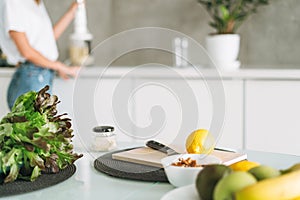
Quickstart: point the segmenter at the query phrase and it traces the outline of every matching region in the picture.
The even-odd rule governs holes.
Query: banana
[[[297,163],[295,164],[289,168],[284,170],[280,170],[282,174],[288,173],[293,171],[300,170],[300,163]]]
[[[251,185],[235,193],[235,200],[287,200],[294,199],[300,196],[300,170],[297,170],[274,178],[266,179],[260,181],[253,185]]]

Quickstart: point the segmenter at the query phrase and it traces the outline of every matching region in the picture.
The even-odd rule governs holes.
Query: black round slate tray
[[[32,182],[23,180],[17,180],[13,182],[4,184],[0,184],[0,197],[8,196],[13,195],[25,193],[34,191],[48,187],[52,186],[61,182],[71,177],[76,171],[76,166],[74,164],[67,166],[65,169],[61,170],[57,173],[41,174],[36,180]]]
[[[127,179],[144,181],[159,182],[168,182],[166,175],[163,168],[160,168],[149,166],[123,161],[117,160],[112,159],[112,154],[133,149],[135,148],[129,148],[131,149],[126,149],[112,152],[105,154],[97,158],[94,162],[94,166],[97,171],[101,172],[114,177],[122,178]]]

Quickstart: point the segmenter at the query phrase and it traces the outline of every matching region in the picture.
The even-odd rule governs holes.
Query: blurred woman
[[[74,18],[77,7],[78,6],[76,2],[72,3],[70,7],[57,23],[53,26],[44,4],[42,0],[0,0],[0,46],[7,58],[8,63],[15,65],[17,68],[12,78],[8,89],[7,98],[9,108],[11,109],[17,97],[22,94],[31,90],[38,91],[46,85],[49,85],[51,89],[55,71],[61,78],[66,79],[76,76],[79,69],[79,67],[71,67],[67,66],[61,62],[57,61],[58,57],[58,51],[56,41]]]

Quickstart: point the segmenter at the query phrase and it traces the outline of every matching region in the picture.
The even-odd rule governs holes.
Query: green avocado
[[[196,188],[201,200],[212,200],[213,198],[213,194],[215,187],[219,180],[228,175],[232,172],[232,169],[225,165],[219,164],[214,164],[212,165],[208,165],[203,168],[198,174],[196,180]]]

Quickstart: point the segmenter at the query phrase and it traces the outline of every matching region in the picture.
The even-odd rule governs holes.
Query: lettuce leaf
[[[59,102],[57,96],[48,94],[49,85],[37,92],[31,91],[18,97],[10,113],[3,117],[0,122],[0,176],[5,177],[3,181],[5,183],[12,182],[18,178],[33,181],[43,172],[55,173],[73,163],[82,156],[73,152],[73,147],[71,138],[73,137],[71,126],[71,119],[65,118],[66,114],[57,115],[57,111],[56,107]]]

